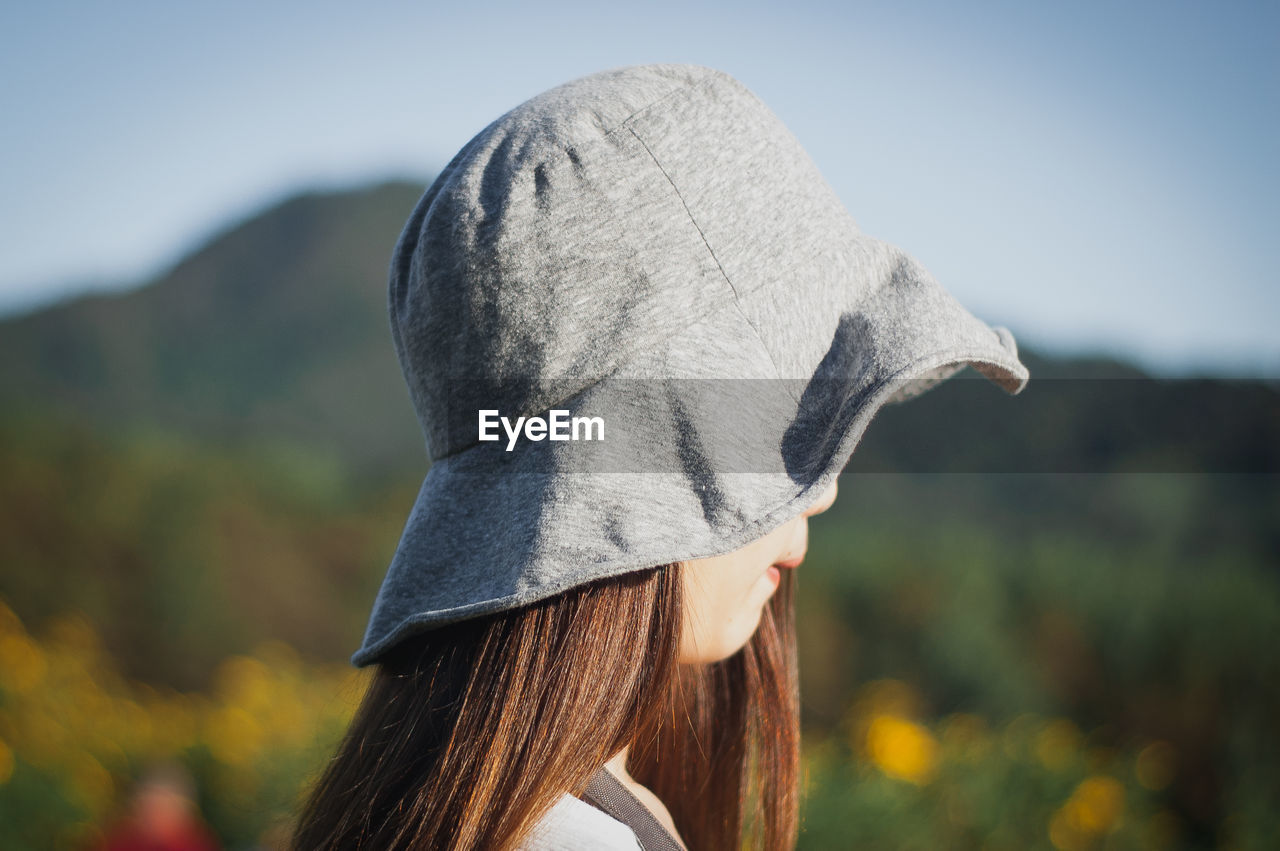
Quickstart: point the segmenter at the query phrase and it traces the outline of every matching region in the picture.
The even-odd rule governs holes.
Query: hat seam
[[[774,378],[781,378],[781,373],[777,361],[755,325],[742,307],[738,290],[715,254],[678,188],[652,151],[631,125],[636,118],[680,94],[696,89],[709,87],[709,81],[736,84],[735,80],[716,69],[705,66],[694,66],[707,73],[698,79],[683,80],[667,91],[639,107],[612,126],[596,124],[602,134],[594,138],[579,140],[564,137],[548,138],[549,151],[533,165],[547,164],[553,151],[559,157],[576,157],[579,152],[595,148],[624,130],[634,137],[671,187],[712,260],[730,288],[735,309],[751,329],[774,370]],[[618,360],[609,371],[581,387],[571,396],[559,401],[565,402],[589,390],[611,377],[630,363],[627,359],[653,345],[656,340],[638,342],[620,353],[626,357]],[[433,458],[430,451],[430,440],[427,436],[425,453],[431,465],[460,454],[481,444],[478,438]],[[669,331],[669,334],[680,333],[713,315],[713,308],[705,312],[691,315],[688,321]],[[496,126],[525,104],[521,104],[494,121],[483,133]],[[398,321],[394,309],[390,313],[393,339],[399,335]],[[516,416],[535,416],[549,409],[543,409],[516,412]],[[398,245],[391,262],[394,270],[400,252]],[[428,194],[443,176],[443,171],[428,189]],[[767,286],[767,282],[753,289],[748,295]],[[799,401],[792,390],[788,388],[793,401]],[[560,376],[546,380],[558,380],[570,376]],[[453,376],[451,380],[457,380],[465,376]],[[425,223],[426,210],[422,218]],[[461,150],[454,160],[461,156]],[[410,386],[411,402],[413,394]]]
[[[679,188],[652,150],[634,128],[628,127],[632,134],[644,149],[665,178],[683,207],[690,222],[698,234],[712,259],[731,291],[735,308],[755,336],[773,368],[775,378],[781,378],[781,371],[771,349],[764,340],[757,327],[743,308],[739,291],[720,261]],[[799,401],[792,389],[788,386],[793,401]],[[754,292],[765,287],[768,283],[762,283]]]

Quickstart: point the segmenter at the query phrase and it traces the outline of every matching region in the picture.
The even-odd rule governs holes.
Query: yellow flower
[[[206,731],[206,740],[214,756],[225,764],[240,767],[250,764],[258,755],[263,744],[263,731],[257,720],[247,712],[237,706],[227,706],[215,711],[208,720]]]
[[[1118,829],[1122,822],[1125,799],[1124,787],[1112,777],[1095,775],[1086,779],[1079,784],[1071,796],[1054,815],[1049,826],[1050,839],[1057,848],[1067,851],[1084,847],[1095,838]]]
[[[937,742],[928,730],[918,724],[893,715],[881,714],[873,718],[866,731],[866,748],[872,760],[885,774],[917,784],[926,782],[931,778],[937,762]]]
[[[1083,739],[1079,730],[1074,723],[1066,719],[1058,719],[1047,724],[1037,735],[1035,747],[1036,754],[1042,764],[1050,770],[1058,770],[1067,766],[1073,756],[1078,753],[1083,743]]]
[[[246,656],[234,656],[222,661],[215,674],[215,694],[226,703],[237,705],[248,712],[255,713],[270,709],[273,699],[271,672],[260,660]]]
[[[40,685],[46,674],[47,664],[41,649],[23,633],[13,633],[0,638],[0,671],[5,672],[0,685],[23,695],[30,694]]]

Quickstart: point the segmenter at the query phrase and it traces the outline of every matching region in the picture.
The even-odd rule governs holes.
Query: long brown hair
[[[526,607],[437,628],[404,640],[381,660],[346,735],[304,802],[293,838],[293,849],[514,849],[563,793],[581,794],[593,772],[629,744],[628,771],[665,803],[690,851],[750,847],[780,849],[793,847],[798,829],[799,722],[793,610],[794,572],[788,570],[747,647],[722,662],[703,665],[678,664],[682,610],[681,564],[670,564],[588,584]]]

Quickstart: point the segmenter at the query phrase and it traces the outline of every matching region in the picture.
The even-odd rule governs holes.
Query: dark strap
[[[644,851],[681,851],[681,847],[650,810],[629,791],[612,773],[601,767],[590,780],[583,795],[583,800],[630,827],[637,837]]]

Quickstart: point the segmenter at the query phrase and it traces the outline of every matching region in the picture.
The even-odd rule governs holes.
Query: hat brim
[[[590,581],[663,564],[718,555],[740,548],[801,513],[821,496],[844,468],[874,415],[884,404],[912,397],[969,364],[1009,393],[1020,392],[1029,378],[1010,332],[984,324],[953,299],[919,264],[892,246],[852,230],[846,247],[860,283],[817,278],[760,288],[709,315],[689,319],[668,338],[668,346],[565,403],[575,411],[613,412],[622,452],[583,466],[584,444],[524,440],[509,450],[501,443],[479,443],[433,463],[422,485],[375,603],[362,645],[350,662],[365,667],[408,636],[432,627],[534,603]],[[734,375],[717,374],[717,360],[703,357],[701,375],[664,373],[672,363],[689,363],[683,344],[704,352],[710,339],[733,350]],[[786,316],[799,305],[827,304],[824,316]],[[731,409],[747,422],[726,422]],[[626,445],[626,434],[645,443]]]

